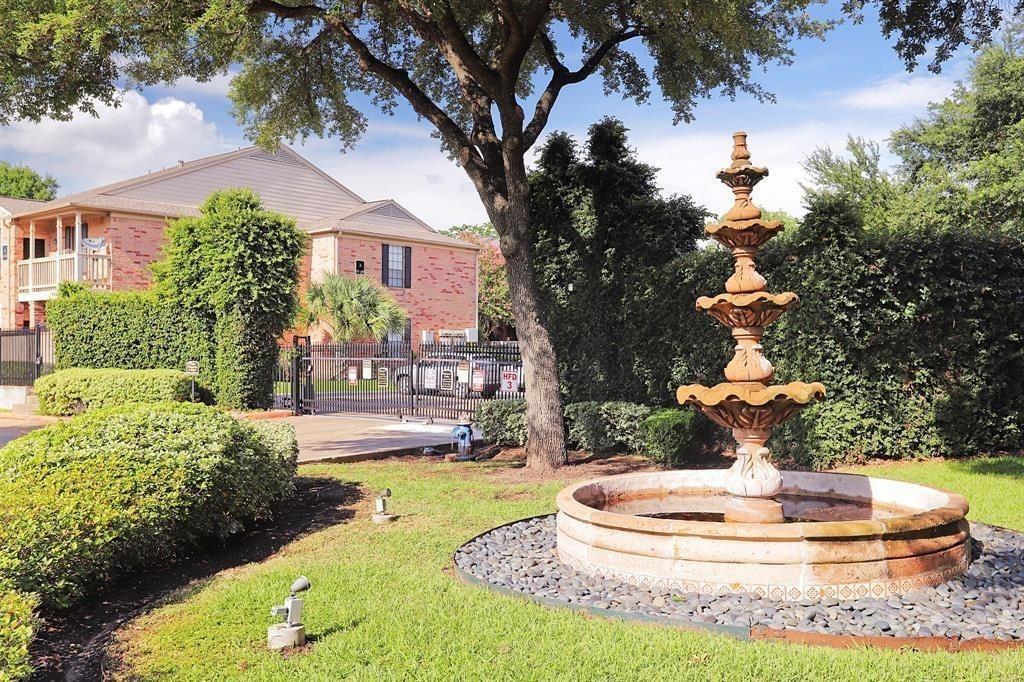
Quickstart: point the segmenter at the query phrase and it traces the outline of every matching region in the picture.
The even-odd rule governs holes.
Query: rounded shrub
[[[527,435],[526,412],[526,405],[524,401],[515,401],[495,400],[485,402],[478,407],[476,415],[476,421],[487,439],[496,445],[519,447],[526,445]]]
[[[655,411],[641,422],[640,429],[644,453],[653,460],[667,466],[676,468],[682,466],[699,448],[704,430],[696,411],[666,408]]]
[[[68,416],[92,409],[137,402],[188,401],[191,396],[191,378],[182,371],[166,369],[140,369],[136,370],[75,368],[58,371],[37,380],[34,387],[39,400],[40,411],[44,414]]]
[[[289,424],[239,421],[216,409],[194,404],[156,403],[128,405],[95,410],[23,436],[0,450],[0,578],[22,592],[38,594],[45,606],[69,606],[90,590],[131,571],[172,561],[197,542],[224,539],[256,520],[270,517],[273,503],[291,493],[298,449]]]

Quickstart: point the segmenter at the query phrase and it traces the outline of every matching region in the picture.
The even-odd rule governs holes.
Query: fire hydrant
[[[457,451],[456,461],[466,461],[473,458],[472,450],[473,446],[472,443],[473,435],[472,424],[470,419],[463,417],[452,431],[453,443],[456,447]]]

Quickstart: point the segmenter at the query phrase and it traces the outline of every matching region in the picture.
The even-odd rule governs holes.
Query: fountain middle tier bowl
[[[786,523],[724,523],[726,470],[679,470],[621,475],[592,480],[563,489],[557,497],[557,551],[561,560],[579,571],[684,592],[714,593],[747,592],[779,600],[842,599],[898,594],[944,582],[965,572],[970,560],[970,541],[966,500],[959,495],[915,484],[849,474],[783,471],[783,490],[776,500],[782,503]]]

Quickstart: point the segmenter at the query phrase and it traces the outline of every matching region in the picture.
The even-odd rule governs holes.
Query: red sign
[[[471,390],[475,392],[480,392],[484,390],[484,369],[474,369],[472,373],[472,379]]]

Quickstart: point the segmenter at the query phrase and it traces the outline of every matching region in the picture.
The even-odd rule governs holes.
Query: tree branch
[[[610,51],[619,44],[646,33],[642,28],[624,28],[598,46],[576,71],[569,71],[558,58],[553,42],[546,33],[542,33],[540,38],[553,73],[548,85],[540,96],[535,107],[534,116],[524,130],[524,150],[528,149],[536,142],[546,125],[552,108],[564,86],[581,82],[593,74]]]
[[[409,102],[417,113],[432,123],[452,149],[474,180],[486,169],[480,156],[466,132],[419,88],[411,78],[406,70],[397,68],[378,58],[369,48],[340,17],[330,15],[325,17],[325,22],[338,33],[353,52],[364,70],[377,76],[399,91]]]
[[[291,5],[283,4],[274,0],[250,0],[248,11],[250,14],[265,13],[273,14],[280,17],[292,19],[314,17],[321,17],[328,13],[326,9],[315,4]]]
[[[499,10],[509,23],[510,32],[506,44],[502,49],[499,61],[499,71],[506,87],[514,91],[517,84],[522,63],[532,44],[542,23],[550,12],[550,0],[532,0],[520,17],[509,0],[497,0]]]

